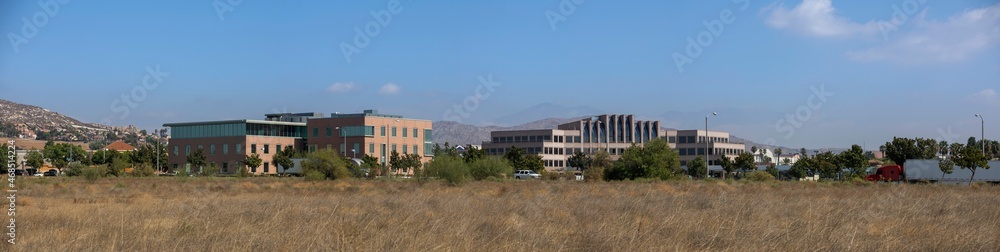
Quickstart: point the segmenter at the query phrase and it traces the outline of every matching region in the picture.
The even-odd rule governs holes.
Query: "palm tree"
[[[754,158],[755,160],[757,155],[758,150],[757,146],[752,146],[751,149],[751,153],[753,154]]]
[[[774,149],[774,152],[776,163],[780,162],[781,158],[782,150],[780,147]]]

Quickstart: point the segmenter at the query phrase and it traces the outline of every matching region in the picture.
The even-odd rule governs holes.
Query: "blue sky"
[[[719,111],[710,126],[751,140],[791,147],[842,147],[865,143],[871,149],[895,136],[964,140],[981,130],[976,113],[984,114],[987,123],[1000,121],[1000,6],[995,0],[925,1],[656,1],[408,1],[42,1],[45,7],[34,1],[6,1],[0,5],[0,30],[5,36],[0,48],[0,98],[45,107],[85,121],[154,128],[166,122],[251,118],[274,112],[356,112],[367,108],[429,120],[457,119],[470,124],[504,124],[494,120],[546,102],[568,107],[588,106],[607,113],[630,113],[677,128],[703,128],[705,114]],[[986,132],[988,138],[999,138],[995,125]]]

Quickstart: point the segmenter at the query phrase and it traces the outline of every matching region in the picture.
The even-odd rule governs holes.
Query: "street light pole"
[[[981,120],[981,137],[980,141],[982,141],[982,149],[984,156],[986,155],[985,148],[985,144],[986,142],[984,136],[984,119],[982,115],[980,114],[976,114],[975,116],[980,118]]]
[[[709,160],[708,156],[709,148],[709,131],[708,122],[709,118],[708,114],[705,118],[705,126],[706,138],[704,139],[706,148],[704,153],[705,159],[704,161],[706,166],[706,178],[710,176]],[[717,116],[717,112],[713,112],[711,116]]]

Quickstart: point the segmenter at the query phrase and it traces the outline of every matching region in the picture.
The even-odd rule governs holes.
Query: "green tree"
[[[87,157],[86,151],[82,147],[66,143],[55,143],[50,141],[47,142],[43,151],[44,157],[54,166],[61,169],[67,167],[69,163],[82,160]]]
[[[279,174],[282,174],[294,165],[292,158],[295,154],[295,150],[290,146],[286,146],[283,150],[279,150],[272,159],[272,162],[276,165],[279,170]]]
[[[867,171],[868,161],[864,156],[864,151],[861,146],[857,145],[852,145],[850,150],[838,154],[838,158],[841,168],[849,169],[850,172],[849,177],[854,178],[862,178],[866,175]]]
[[[667,179],[683,173],[680,166],[679,157],[676,151],[672,150],[664,139],[655,139],[642,146],[634,144],[625,151],[619,160],[615,162],[613,166],[605,172],[605,178],[611,180],[619,180],[643,178],[654,178]]]
[[[8,153],[10,146],[5,142],[1,144],[0,143],[0,148],[3,152],[0,156],[0,164],[1,164],[5,167],[7,166],[10,161],[11,163],[10,157]],[[14,159],[12,163],[16,163],[18,162]],[[1,169],[5,172],[7,172],[7,169]],[[16,159],[16,154],[15,157]]]
[[[745,152],[738,155],[735,160],[734,166],[743,173],[743,176],[745,176],[747,172],[753,170],[757,170],[754,161],[754,156],[750,153]]]
[[[812,165],[818,174],[820,174],[821,178],[832,179],[836,178],[840,171],[840,161],[838,158],[838,156],[829,151],[817,154],[813,159]]]
[[[773,150],[775,157],[775,163],[782,161],[781,158],[781,154],[782,156],[783,150],[779,147]]]
[[[197,148],[192,154],[187,156],[186,159],[187,163],[193,167],[197,167],[199,169],[194,173],[199,173],[203,171],[204,167],[206,164],[206,157],[203,148]]]
[[[953,160],[949,159],[939,159],[939,168],[942,172],[942,176],[941,178],[943,181],[945,174],[949,174],[953,173],[955,164]]]
[[[326,178],[334,180],[347,178],[351,175],[347,168],[347,165],[338,153],[331,149],[323,149],[308,154],[302,162],[303,174],[310,172],[321,172]]]
[[[719,165],[723,168],[724,172],[723,177],[721,178],[725,179],[726,177],[734,172],[736,167],[733,163],[733,161],[724,154],[722,154],[719,160]]]
[[[423,166],[421,155],[412,153],[403,156],[403,159],[407,162],[404,162],[403,173],[408,173],[412,169],[414,176],[419,175],[420,171]]]
[[[484,180],[490,178],[504,179],[514,172],[514,168],[505,160],[497,157],[485,157],[474,161],[469,165],[471,177],[476,180]]]
[[[451,155],[446,155],[442,156],[437,156],[427,164],[427,173],[431,176],[443,179],[450,185],[458,185],[467,180],[470,176],[470,170],[463,160]]]
[[[504,157],[515,169],[520,170],[524,170],[527,169],[523,166],[522,161],[525,155],[525,150],[516,146],[511,146],[511,148],[505,153]]]
[[[363,173],[370,177],[377,176],[382,166],[380,165],[377,157],[370,155],[366,155],[362,157],[361,171],[358,173]]]
[[[246,169],[252,168],[256,168],[260,166],[263,162],[263,161],[257,153],[253,153],[249,155],[246,155],[242,163],[248,168]],[[246,171],[244,172],[248,172],[250,171]],[[243,172],[245,171],[240,171]]]
[[[573,154],[568,160],[568,164],[569,166],[581,171],[585,171],[590,162],[591,162],[589,157],[585,154],[579,151],[577,151],[573,153]]]
[[[406,165],[407,167],[407,160],[405,160],[401,157],[399,153],[394,150],[392,150],[390,155],[390,159],[389,163],[391,168],[393,172],[398,174],[400,170],[402,170]]]
[[[962,147],[958,155],[952,155],[954,163],[962,169],[969,169],[972,173],[970,177],[969,184],[970,186],[974,179],[977,168],[989,169],[988,160],[982,151],[982,147],[975,144],[974,138],[970,138],[969,144]]]
[[[26,160],[26,164],[31,167],[37,169],[41,168],[44,164],[44,156],[41,152],[37,151],[30,151],[26,154],[25,158]]]
[[[480,148],[475,148],[470,144],[466,146],[464,155],[463,156],[464,161],[468,164],[471,164],[477,160],[484,158],[486,155],[486,151]]]
[[[116,156],[115,158],[107,167],[106,175],[109,176],[122,177],[125,173],[125,169],[129,167],[129,162],[131,161],[124,156]]]
[[[892,141],[887,143],[880,147],[880,149],[888,159],[892,160],[896,164],[905,167],[905,163],[907,159],[916,159],[922,157],[922,150],[917,145],[917,140],[914,139],[894,137]]]
[[[707,175],[706,164],[705,160],[701,156],[697,156],[692,162],[688,164],[687,174],[693,178],[700,179],[698,178],[703,178]]]

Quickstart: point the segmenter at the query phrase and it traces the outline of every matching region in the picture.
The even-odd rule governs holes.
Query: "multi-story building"
[[[613,160],[617,160],[624,151],[633,144],[643,144],[653,139],[660,138],[662,131],[659,126],[659,121],[647,121],[635,120],[633,115],[626,115],[608,114],[580,120],[560,125],[555,129],[500,131],[491,132],[491,141],[483,142],[483,148],[489,155],[504,155],[513,146],[524,149],[527,154],[536,154],[541,156],[547,170],[558,171],[565,170],[568,166],[567,160],[573,153],[578,152],[589,154],[602,150],[607,151]]]
[[[332,114],[329,118],[320,113],[297,113],[267,114],[265,120],[238,120],[180,123],[168,123],[163,126],[171,128],[172,134],[168,149],[171,153],[169,160],[170,167],[175,170],[183,169],[189,172],[198,172],[197,168],[191,168],[185,158],[200,147],[206,155],[206,163],[217,165],[222,173],[229,174],[235,173],[246,155],[257,153],[263,161],[261,167],[249,167],[249,172],[255,174],[275,174],[279,172],[272,160],[274,155],[280,150],[287,147],[310,152],[320,149],[333,149],[342,155],[355,158],[371,155],[379,158],[383,164],[391,157],[390,153],[394,150],[401,154],[419,153],[427,163],[432,156],[432,124],[429,120],[408,119],[401,116],[380,114],[374,110],[366,110],[362,113],[354,114]]]
[[[187,162],[187,156],[198,149],[202,149],[206,157],[206,163],[210,165],[215,164],[221,173],[228,174],[236,173],[246,155],[258,154],[263,161],[262,167],[249,167],[248,171],[253,174],[274,174],[278,172],[271,160],[277,151],[287,146],[297,149],[301,149],[306,141],[306,123],[247,119],[249,120],[236,120],[178,123],[170,123],[162,125],[171,129],[171,139],[167,146],[169,153],[168,163],[171,169],[175,171],[182,169],[187,172],[200,172],[199,167],[191,167]]]
[[[329,117],[309,119],[306,126],[308,130],[307,147],[310,152],[319,149],[335,149],[342,155],[354,158],[358,158],[367,155],[376,157],[384,164],[394,151],[401,155],[406,154],[417,154],[421,156],[424,163],[429,162],[433,154],[433,135],[432,122],[428,120],[411,119],[396,115],[379,114],[377,110],[366,110],[362,113],[352,114],[333,114]]]
[[[668,130],[665,137],[671,148],[677,150],[679,155],[682,166],[687,166],[688,163],[699,157],[705,158],[707,148],[707,155],[708,165],[720,165],[720,158],[724,154],[731,159],[745,151],[745,144],[730,143],[730,137],[728,132],[708,131],[706,146],[706,131],[702,130]]]
[[[483,142],[483,149],[490,155],[504,155],[513,146],[524,149],[527,154],[536,154],[541,156],[548,171],[563,171],[568,169],[568,159],[576,152],[591,154],[601,150],[607,151],[613,160],[619,159],[626,149],[635,144],[640,146],[654,139],[660,138],[666,140],[669,146],[678,152],[681,165],[685,165],[699,156],[705,157],[706,146],[708,151],[709,165],[717,165],[722,153],[731,159],[746,149],[744,144],[730,143],[729,134],[725,132],[709,131],[707,147],[705,130],[661,130],[659,121],[647,121],[635,120],[633,115],[603,115],[559,125],[556,129],[497,131],[491,132],[491,141]]]

